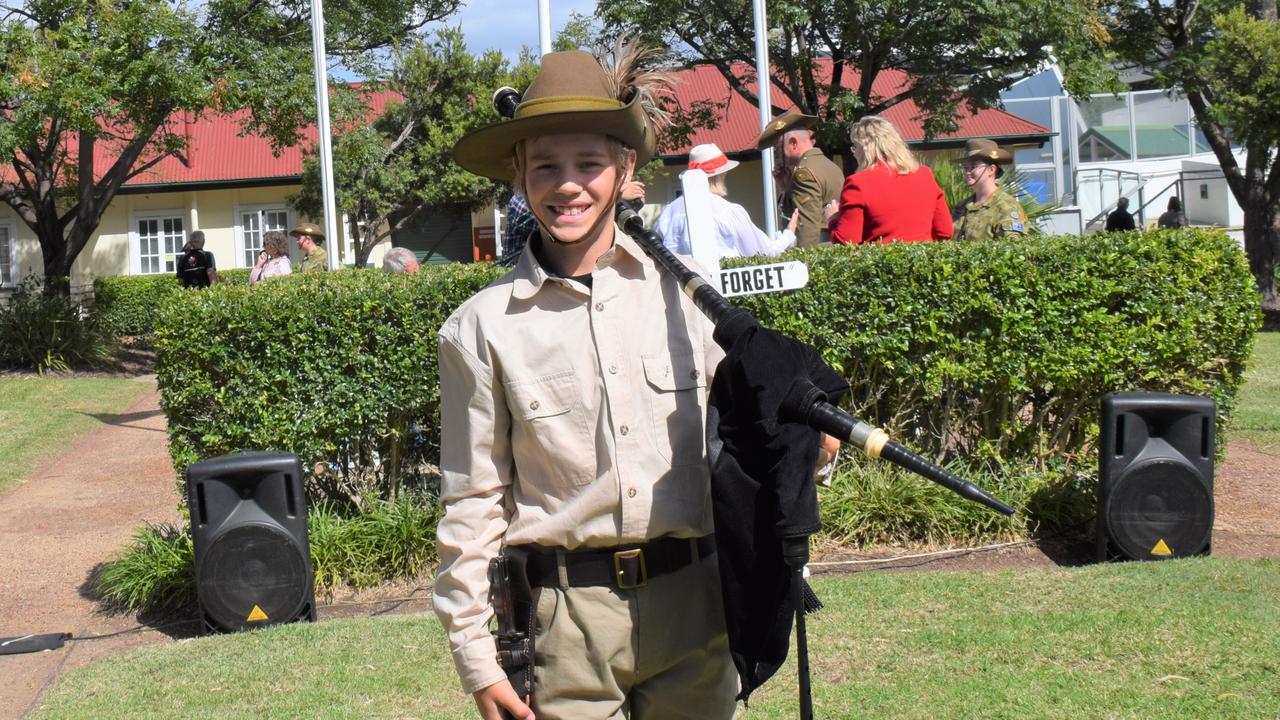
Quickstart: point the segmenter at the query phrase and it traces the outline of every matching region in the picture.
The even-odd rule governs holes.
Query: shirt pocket
[[[652,421],[652,440],[659,454],[674,467],[684,467],[705,463],[705,396],[706,378],[703,358],[698,353],[664,354],[641,357],[649,393],[648,405]]]
[[[512,447],[517,472],[525,482],[560,484],[576,487],[594,480],[596,452],[583,410],[578,379],[575,371],[569,370],[527,379],[510,380],[505,383],[509,408],[513,418]]]

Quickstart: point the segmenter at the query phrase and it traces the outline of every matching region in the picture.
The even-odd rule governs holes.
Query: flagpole
[[[552,52],[550,9],[550,0],[538,0],[539,26],[539,34],[540,54],[544,55]]]
[[[762,132],[772,119],[771,98],[771,79],[768,56],[768,30],[765,5],[765,0],[753,0],[757,86],[759,113],[759,128]],[[763,179],[765,218],[765,231],[768,238],[773,238],[777,231],[776,191],[773,176],[773,148],[766,148],[761,151],[761,166]]]
[[[326,56],[322,0],[311,0],[311,24],[313,60],[317,111],[317,126],[324,228],[329,270],[335,269],[338,265],[337,241],[335,228],[336,208],[332,158],[332,144],[329,117]]]

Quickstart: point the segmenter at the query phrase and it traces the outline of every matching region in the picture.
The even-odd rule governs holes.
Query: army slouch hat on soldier
[[[772,146],[781,135],[792,130],[812,128],[816,124],[818,119],[816,116],[806,115],[794,108],[771,120],[756,139],[756,148],[761,149]]]
[[[594,55],[584,51],[565,51],[543,55],[539,72],[524,94],[512,118],[474,130],[461,138],[453,148],[454,161],[469,172],[496,180],[509,181],[515,176],[512,161],[516,145],[522,140],[541,135],[576,133],[604,134],[617,139],[637,152],[637,168],[652,157],[656,143],[655,134],[637,92],[625,99],[615,98],[604,70]]]
[[[1001,148],[994,141],[987,139],[973,139],[966,141],[964,159],[977,159],[996,164],[1006,164],[1012,162],[1012,154]]]
[[[303,223],[289,231],[289,235],[296,237],[307,236],[323,238],[325,237],[323,228],[317,225],[310,223]]]

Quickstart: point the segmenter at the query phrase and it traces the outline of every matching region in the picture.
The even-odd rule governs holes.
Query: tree
[[[250,0],[215,0],[195,6],[161,0],[31,0],[16,6],[0,5],[0,158],[7,167],[0,175],[0,196],[35,233],[40,242],[47,290],[67,294],[71,268],[122,185],[168,156],[181,156],[185,142],[180,119],[211,111],[247,110],[243,129],[268,135],[278,146],[297,142],[302,128],[314,119],[308,4]],[[384,0],[371,4],[354,0],[338,0],[327,7],[327,42],[334,60],[352,68],[375,62],[373,52],[417,27],[455,11],[461,0]],[[95,165],[95,155],[109,159],[106,168]]]
[[[913,99],[921,109],[926,131],[931,135],[955,129],[955,114],[962,103],[974,109],[995,105],[1001,92],[1022,74],[1035,71],[1054,59],[1073,71],[1069,90],[1078,95],[1108,84],[1114,76],[1107,63],[1106,30],[1092,0],[1008,0],[1004,2],[933,0],[772,0],[768,3],[769,47],[776,113],[785,99],[806,113],[820,115],[819,140],[829,148],[844,150],[849,144],[839,125]],[[758,105],[754,73],[735,63],[754,67],[755,55],[751,1],[706,2],[701,0],[600,0],[598,10],[607,33],[636,28],[672,49],[686,63],[712,62],[739,96]],[[898,87],[877,87],[877,78],[890,71],[903,71],[910,80]],[[857,72],[858,86],[852,92],[841,87],[847,73]],[[830,78],[814,70],[821,58],[831,58]]]
[[[1230,190],[1244,212],[1244,245],[1264,309],[1280,310],[1275,278],[1277,257],[1280,252],[1280,27],[1275,0],[1252,0],[1247,8],[1236,0],[1117,0],[1112,13],[1116,49],[1122,57],[1149,69],[1162,87],[1180,92],[1187,98],[1199,127],[1220,164]],[[1244,167],[1236,157],[1233,142],[1244,149]]]
[[[360,88],[365,100],[349,104],[342,110],[347,119],[335,138],[334,167],[337,208],[348,217],[357,267],[364,267],[372,248],[408,222],[421,209],[465,212],[481,207],[501,191],[499,184],[461,170],[451,159],[452,146],[467,131],[499,120],[489,100],[494,89],[508,82],[506,63],[499,51],[490,51],[478,57],[467,52],[460,29],[441,30],[431,42],[418,41],[396,52],[392,80],[376,88],[399,95],[372,124],[366,121],[369,86]],[[312,156],[304,164],[303,190],[290,201],[301,211],[318,217],[321,204],[318,163]]]

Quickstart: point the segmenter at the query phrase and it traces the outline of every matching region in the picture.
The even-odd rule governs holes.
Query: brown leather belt
[[[696,547],[697,559],[705,559],[716,552],[714,536],[708,535],[695,540],[664,537],[642,544],[633,544],[601,549],[594,548],[563,552],[568,587],[613,586],[623,590],[646,586],[649,579],[677,571],[695,561],[691,546]],[[535,545],[519,546],[528,550],[527,571],[530,583],[533,587],[556,587],[561,585],[556,549]]]

